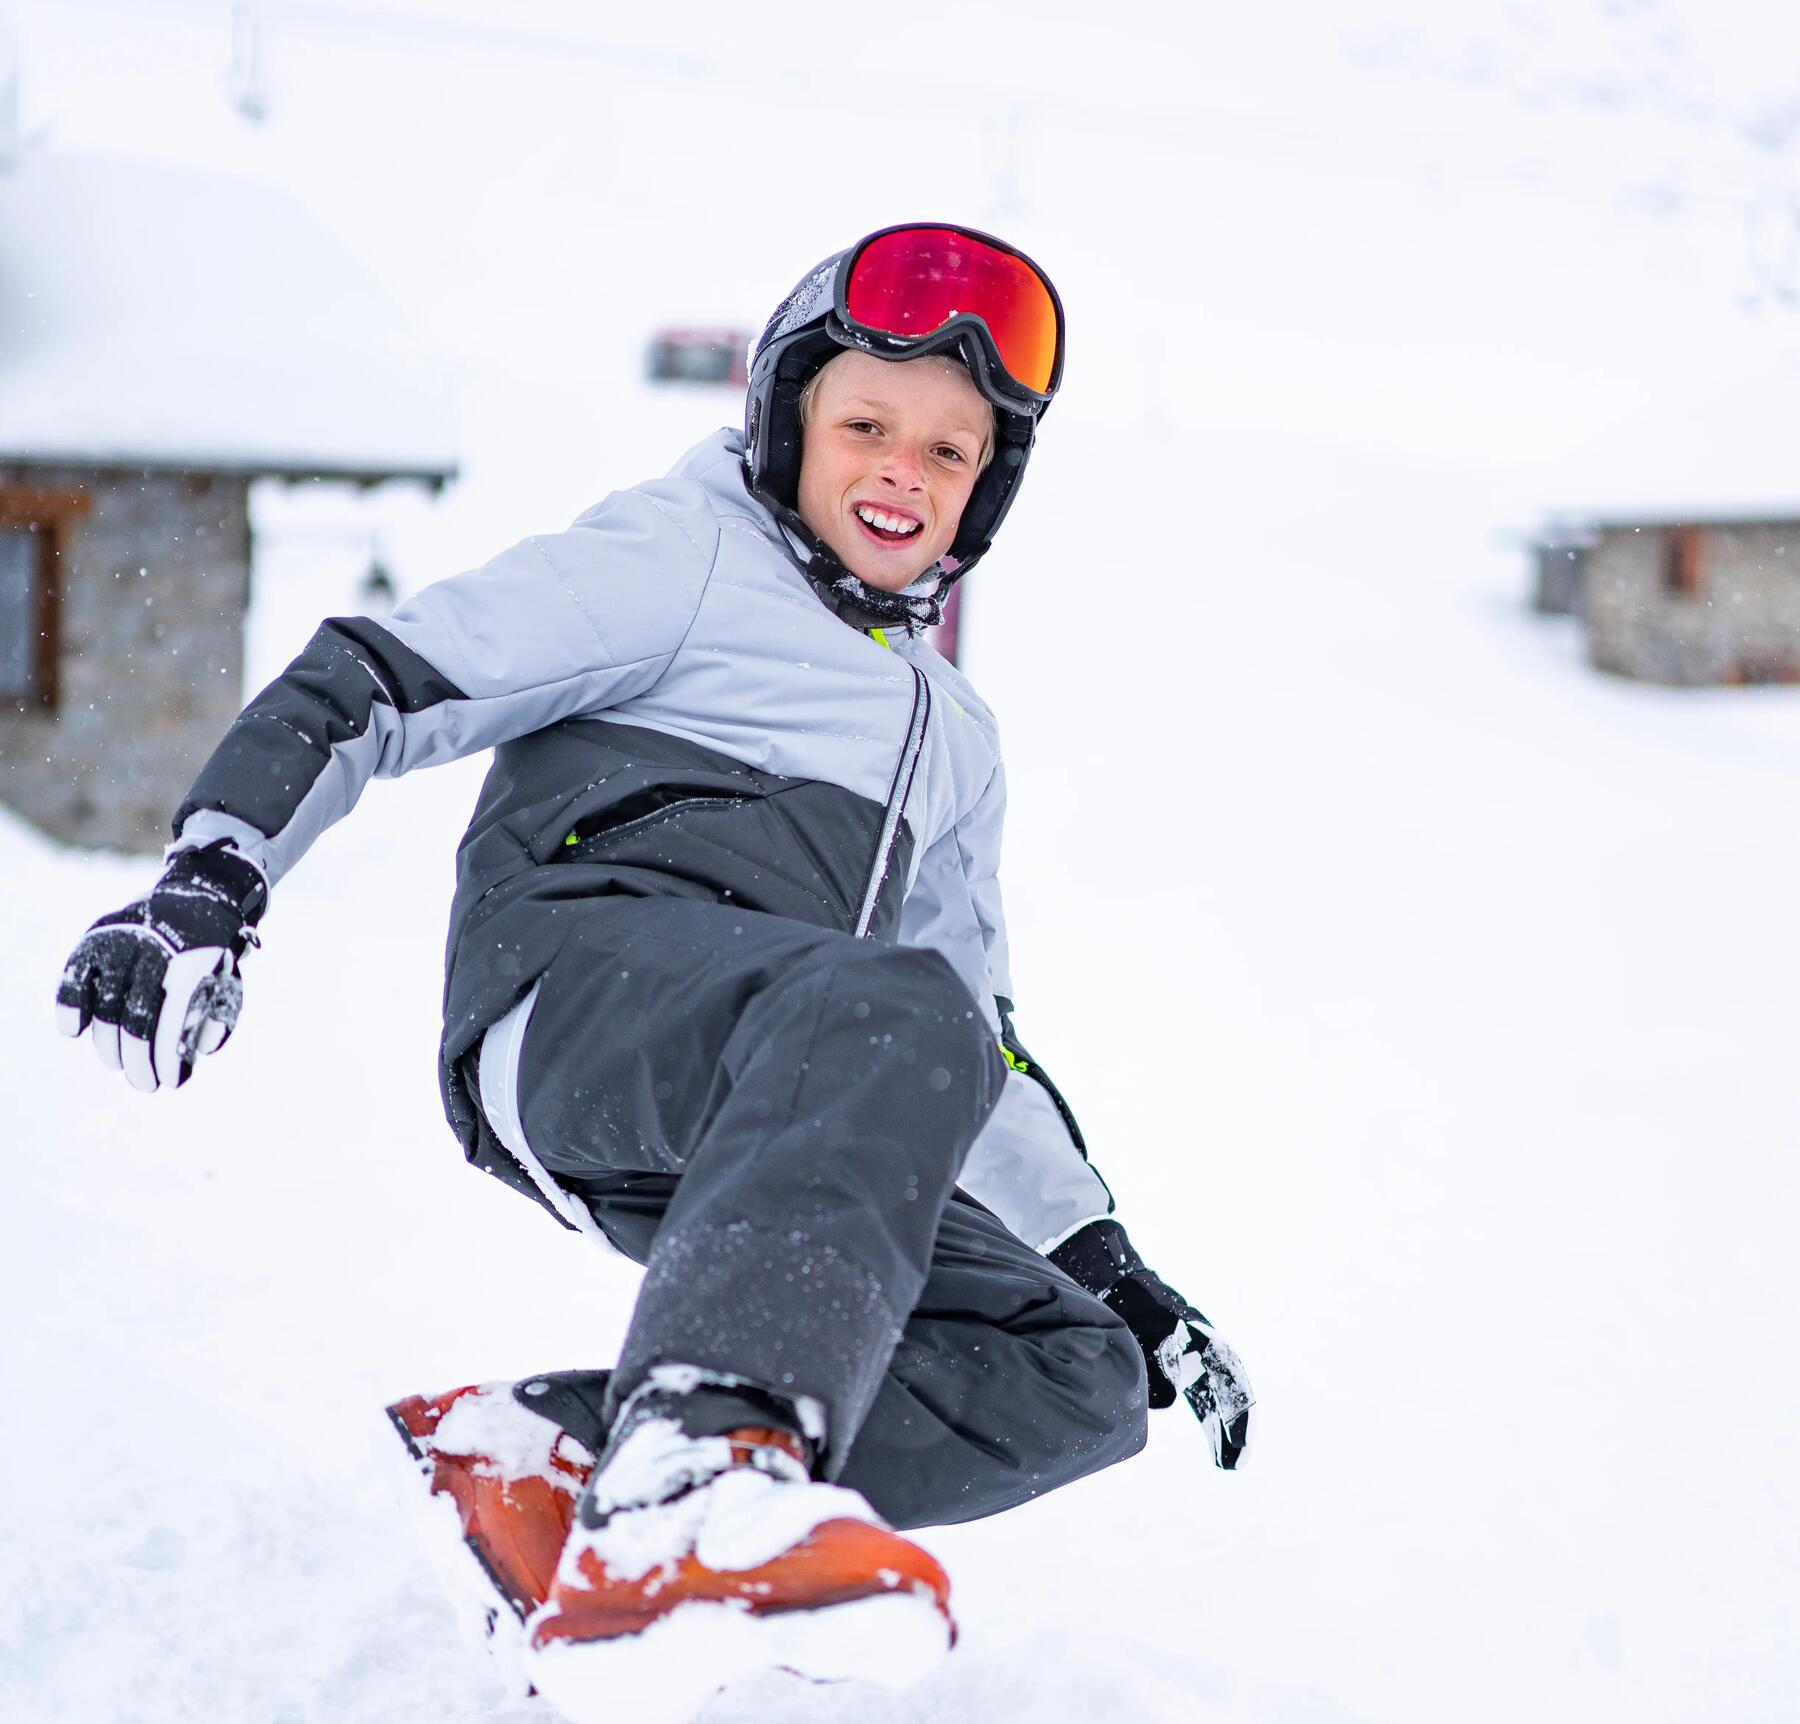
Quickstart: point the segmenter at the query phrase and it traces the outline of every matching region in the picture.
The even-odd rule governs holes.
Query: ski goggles
[[[835,314],[850,333],[890,352],[927,352],[958,343],[965,335],[976,334],[986,362],[982,382],[1041,407],[1055,393],[1063,364],[1063,316],[1060,302],[1047,277],[1030,259],[988,235],[945,225],[908,225],[879,231],[859,242],[836,275]]]

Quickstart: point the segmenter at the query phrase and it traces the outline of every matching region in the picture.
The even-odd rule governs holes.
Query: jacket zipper
[[[892,852],[922,749],[930,707],[930,683],[918,666],[908,664],[914,680],[914,699],[910,723],[887,800],[882,827],[855,928],[857,938],[867,937],[875,912],[877,901],[891,861]]]

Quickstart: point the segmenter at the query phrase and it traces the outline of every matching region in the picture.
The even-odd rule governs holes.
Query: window
[[[1703,536],[1699,528],[1691,526],[1676,526],[1665,529],[1663,535],[1663,585],[1666,592],[1677,597],[1700,597],[1704,595]]]
[[[37,640],[42,581],[42,555],[37,528],[0,525],[0,701],[40,704],[39,692]]]
[[[58,695],[60,580],[67,525],[88,506],[82,495],[0,486],[0,707],[54,709]]]

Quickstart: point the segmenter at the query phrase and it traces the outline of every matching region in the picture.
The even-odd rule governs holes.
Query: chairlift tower
[[[266,35],[260,10],[253,0],[236,0],[231,14],[231,56],[226,75],[227,95],[232,105],[242,117],[258,125],[267,119],[269,111],[269,90],[266,66]]]
[[[17,46],[11,23],[0,13],[0,172],[10,172],[20,164],[23,154],[19,101],[20,72]]]

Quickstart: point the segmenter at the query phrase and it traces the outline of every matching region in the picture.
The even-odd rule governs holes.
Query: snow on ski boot
[[[511,1686],[522,1692],[530,1686],[523,1667],[524,1622],[545,1600],[605,1429],[599,1413],[608,1372],[558,1372],[524,1380],[467,1386],[432,1398],[408,1396],[385,1409],[411,1459],[412,1498],[423,1514],[423,1533],[464,1626],[484,1637]]]
[[[582,1498],[547,1601],[528,1623],[527,1672],[540,1693],[575,1724],[680,1724],[730,1681],[775,1668],[822,1681],[857,1678],[903,1688],[928,1673],[954,1642],[947,1578],[935,1558],[885,1525],[859,1493],[812,1479],[808,1444],[788,1428],[725,1422],[754,1412],[754,1391],[667,1393],[652,1382],[629,1402]]]

